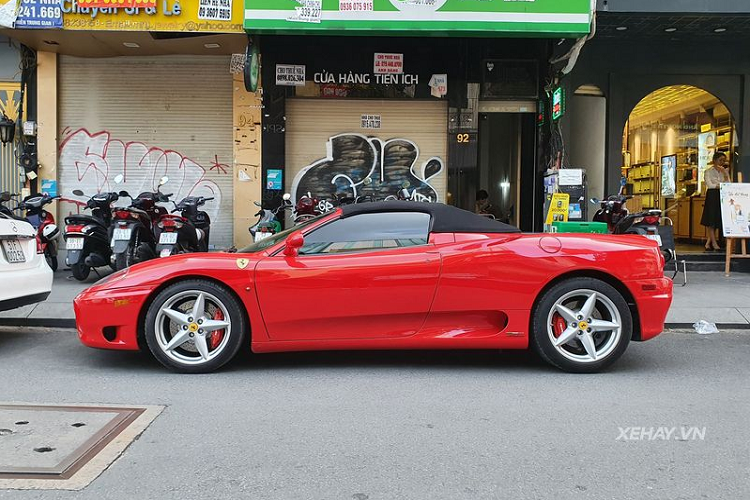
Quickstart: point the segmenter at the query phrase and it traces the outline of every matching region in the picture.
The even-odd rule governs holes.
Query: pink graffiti
[[[60,145],[59,160],[61,193],[70,198],[74,189],[80,189],[87,195],[101,192],[126,190],[135,195],[140,192],[156,190],[161,177],[166,176],[170,179],[161,191],[174,193],[173,199],[177,201],[186,196],[193,195],[212,196],[217,199],[207,211],[217,214],[222,194],[218,184],[212,180],[227,173],[228,165],[219,163],[218,155],[214,155],[213,161],[208,169],[177,151],[150,146],[138,141],[125,141],[113,138],[109,131],[90,132],[84,128],[74,130],[67,128],[62,131],[63,138]],[[123,182],[117,185],[114,180],[120,173],[123,177]]]

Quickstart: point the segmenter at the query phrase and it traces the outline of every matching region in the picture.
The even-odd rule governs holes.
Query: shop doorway
[[[526,231],[533,231],[534,219],[534,188],[535,114],[527,112],[478,112],[476,159],[475,168],[462,168],[460,179],[460,186],[456,186],[461,199],[456,204],[462,208],[473,211],[477,210],[477,195],[481,190],[487,193],[490,206],[487,210],[499,220],[516,226]]]
[[[714,153],[724,153],[733,175],[739,148],[735,123],[728,109],[717,97],[702,89],[688,85],[673,85],[656,90],[640,101],[632,111],[623,131],[623,159],[621,174],[626,180],[626,193],[634,196],[629,203],[630,211],[648,208],[661,208],[673,222],[678,246],[683,252],[702,251],[707,237],[706,230],[700,223],[704,207],[706,190],[703,173],[710,167]]]

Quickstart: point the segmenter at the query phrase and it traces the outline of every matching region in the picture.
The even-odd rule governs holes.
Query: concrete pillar
[[[233,146],[234,166],[233,170],[234,178],[233,202],[234,206],[234,244],[238,249],[252,242],[248,228],[256,222],[254,214],[258,211],[258,207],[254,205],[254,201],[260,201],[262,190],[261,145],[262,94],[260,90],[255,93],[248,93],[244,87],[242,74],[236,74],[233,80],[233,123],[234,137]]]
[[[41,189],[41,180],[58,180],[57,162],[58,156],[58,109],[57,96],[58,74],[57,69],[58,59],[56,53],[39,51],[37,55],[37,153],[40,166],[38,173],[40,180],[39,185]],[[55,216],[59,221],[59,212],[56,208],[57,204],[47,209],[55,207],[56,212]]]

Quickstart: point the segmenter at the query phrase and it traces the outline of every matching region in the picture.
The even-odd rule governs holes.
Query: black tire
[[[53,255],[48,251],[45,251],[45,258],[47,262],[47,263],[53,272],[57,271],[58,267],[58,261],[57,256]]]
[[[92,268],[81,262],[79,262],[70,266],[74,278],[79,281],[85,281],[88,277]]]
[[[218,369],[233,359],[239,350],[245,343],[247,326],[243,312],[243,307],[237,298],[225,287],[210,281],[198,279],[192,279],[176,283],[168,287],[158,294],[150,304],[146,315],[144,327],[145,339],[150,351],[159,362],[171,370],[182,373],[208,373]],[[211,355],[216,356],[205,361],[196,360],[195,364],[182,363],[166,354],[157,336],[157,321],[172,321],[160,315],[162,307],[171,299],[183,293],[188,293],[193,291],[202,292],[212,295],[222,303],[229,316],[223,319],[229,322],[229,335],[220,352]]]
[[[118,271],[125,269],[128,265],[129,260],[128,257],[129,252],[127,250],[126,252],[115,254],[115,263],[114,268]]]
[[[606,368],[616,361],[626,350],[633,333],[633,322],[631,312],[626,301],[620,292],[610,285],[598,279],[581,277],[568,279],[553,286],[540,297],[533,311],[530,339],[531,346],[540,356],[546,362],[564,371],[575,373],[592,373],[600,371]],[[548,331],[548,320],[557,301],[571,293],[575,294],[579,290],[595,291],[598,296],[606,297],[620,316],[620,334],[618,340],[613,340],[605,356],[595,360],[580,361],[572,359],[563,354],[555,347]],[[585,351],[581,340],[573,338],[568,349],[573,350],[577,348],[581,350],[581,356]],[[602,332],[602,346],[609,338],[606,332]],[[597,308],[601,307],[597,301]],[[575,357],[575,352],[571,355]]]

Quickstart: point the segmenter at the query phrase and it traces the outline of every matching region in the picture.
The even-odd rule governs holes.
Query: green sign
[[[553,90],[552,96],[552,120],[556,121],[562,117],[566,110],[565,95],[564,89],[562,87],[558,87]]]
[[[383,34],[423,32],[435,35],[445,35],[518,36],[524,34],[543,36],[576,36],[590,33],[592,0],[347,0],[245,0],[245,29],[254,33],[272,32],[279,33],[329,32],[371,34]]]

